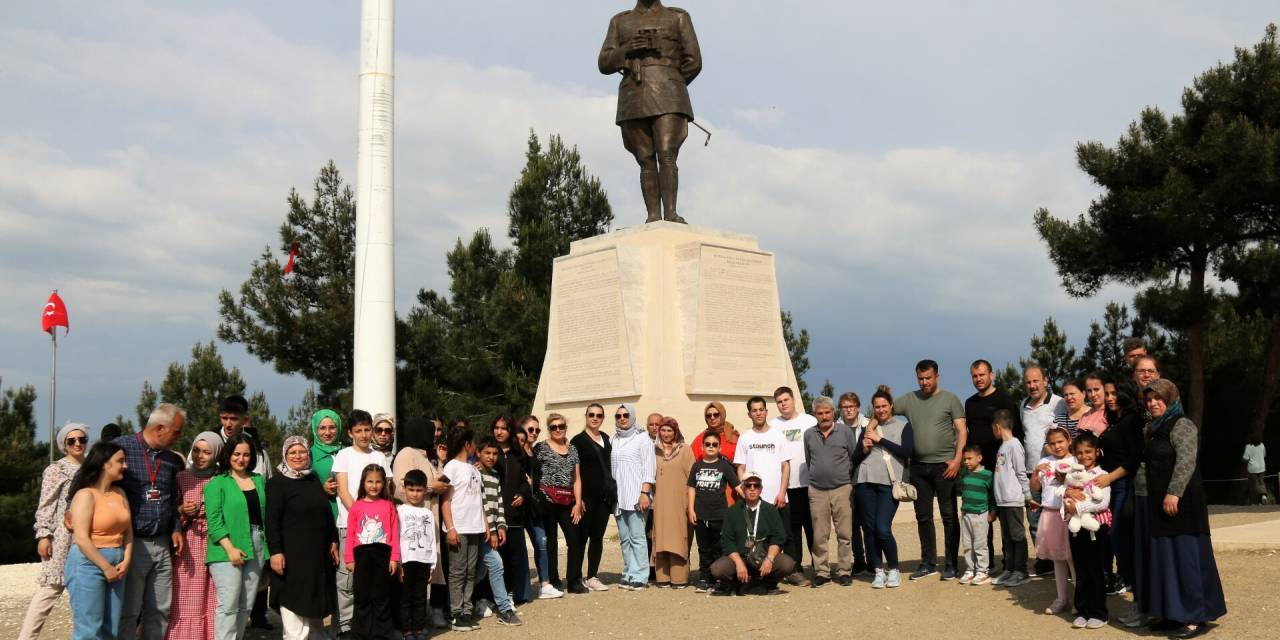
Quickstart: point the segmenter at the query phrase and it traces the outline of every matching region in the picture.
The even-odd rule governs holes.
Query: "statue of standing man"
[[[633,154],[640,166],[641,188],[649,222],[664,220],[686,223],[677,213],[678,172],[677,157],[694,116],[687,87],[702,69],[701,53],[689,14],[682,9],[664,6],[659,0],[638,0],[635,8],[618,14],[612,18],[597,62],[602,74],[621,73],[623,77],[619,87],[616,122],[620,126],[625,148]]]

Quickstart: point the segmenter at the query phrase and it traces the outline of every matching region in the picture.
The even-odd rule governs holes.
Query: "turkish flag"
[[[50,295],[42,313],[42,330],[47,333],[52,333],[57,326],[61,326],[69,330],[69,323],[67,310],[63,301],[55,291]]]
[[[299,242],[296,241],[292,243],[286,266],[284,267],[283,274],[288,275],[293,272],[296,258],[299,247]]]

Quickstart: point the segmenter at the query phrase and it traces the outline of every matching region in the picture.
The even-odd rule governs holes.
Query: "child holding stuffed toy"
[[[1035,542],[1037,558],[1053,561],[1057,597],[1050,606],[1045,609],[1045,614],[1058,615],[1066,611],[1068,606],[1068,579],[1074,580],[1067,524],[1061,516],[1062,497],[1056,491],[1063,485],[1066,473],[1076,461],[1070,454],[1070,434],[1064,426],[1053,426],[1046,433],[1045,448],[1051,454],[1041,459],[1030,479],[1031,490],[1041,492],[1040,517]]]
[[[1080,526],[1071,526],[1070,550],[1076,576],[1074,600],[1077,616],[1072,627],[1095,629],[1107,625],[1106,588],[1105,569],[1110,560],[1105,555],[1107,537],[1111,521],[1110,502],[1110,487],[1097,487],[1093,480],[1106,473],[1097,464],[1099,451],[1097,436],[1082,430],[1073,444],[1074,454],[1082,470],[1074,473],[1085,480],[1082,487],[1066,489],[1063,498],[1063,515],[1081,521]]]

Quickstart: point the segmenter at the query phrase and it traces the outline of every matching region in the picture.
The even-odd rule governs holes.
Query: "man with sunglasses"
[[[775,590],[783,577],[794,572],[796,563],[781,550],[787,535],[779,510],[761,498],[763,480],[758,473],[747,471],[742,479],[743,500],[736,503],[726,511],[721,536],[721,549],[727,553],[712,564],[711,573],[720,582],[716,594],[724,595],[745,589],[754,594],[763,594]]]

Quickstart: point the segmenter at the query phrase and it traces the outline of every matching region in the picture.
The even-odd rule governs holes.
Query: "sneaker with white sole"
[[[885,571],[882,569],[876,569],[873,581],[871,586],[875,589],[882,589],[886,587],[887,577]]]
[[[991,579],[986,573],[976,573],[969,584],[973,586],[986,586],[991,584]]]
[[[1107,626],[1107,622],[1100,619],[1090,618],[1085,625],[1087,629],[1098,629]]]
[[[901,580],[900,571],[897,569],[890,569],[887,574],[886,583],[886,587],[891,588],[901,587]]]
[[[598,577],[591,577],[584,581],[585,586],[592,591],[606,591],[610,588],[602,582]]]
[[[1072,624],[1072,628],[1084,628],[1087,624],[1087,620],[1082,616],[1078,616],[1073,620]]]
[[[554,599],[563,597],[564,593],[549,583],[543,583],[540,590],[539,599]]]
[[[964,585],[969,585],[974,578],[975,574],[973,571],[965,571],[963,575],[959,578],[959,584]]]
[[[1003,585],[1008,578],[1013,574],[1009,571],[1004,571],[996,577],[991,580],[991,584],[996,586]]]

